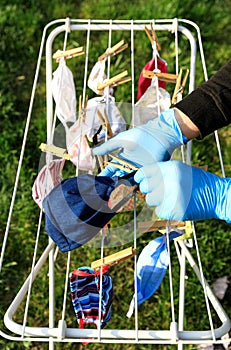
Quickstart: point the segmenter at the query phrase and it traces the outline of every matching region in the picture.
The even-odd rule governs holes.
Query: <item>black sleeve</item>
[[[198,87],[181,101],[173,107],[176,107],[188,116],[199,129],[201,133],[202,138],[206,136],[214,131],[231,123],[231,58],[212,78]]]

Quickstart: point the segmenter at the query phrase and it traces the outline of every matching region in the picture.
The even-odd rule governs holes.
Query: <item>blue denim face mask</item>
[[[111,192],[122,182],[131,183],[126,180],[126,178],[133,180],[133,174],[120,178],[116,177],[95,176],[89,174],[85,174],[64,180],[53,189],[43,201],[43,207],[45,214],[46,225],[45,228],[48,234],[58,246],[63,253],[77,248],[92,239],[112,218],[115,215],[120,203],[112,209],[108,206],[108,202]]]

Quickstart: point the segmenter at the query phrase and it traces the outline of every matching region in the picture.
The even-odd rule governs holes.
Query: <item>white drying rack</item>
[[[175,243],[178,253],[180,269],[178,322],[176,322],[174,314],[168,329],[164,330],[146,330],[138,329],[138,323],[136,318],[134,329],[110,329],[110,324],[104,329],[87,329],[69,328],[65,320],[65,311],[57,325],[54,316],[54,297],[55,293],[54,272],[55,268],[54,255],[55,244],[50,241],[40,258],[36,261],[36,247],[31,272],[5,313],[4,321],[7,328],[11,333],[4,331],[0,332],[1,336],[12,341],[24,341],[49,342],[49,348],[53,349],[55,342],[82,342],[83,338],[95,343],[167,344],[176,344],[179,349],[183,349],[184,344],[221,343],[221,338],[229,332],[231,323],[228,317],[204,278],[200,261],[198,267],[190,252],[186,241],[179,241]],[[4,268],[4,255],[11,223],[11,219],[20,176],[33,105],[43,52],[45,46],[46,68],[47,127],[47,140],[52,139],[52,132],[54,103],[51,90],[52,72],[52,61],[53,45],[58,35],[64,33],[84,32],[86,36],[86,51],[85,72],[83,84],[83,102],[86,96],[86,78],[89,53],[90,34],[95,31],[108,33],[108,41],[110,48],[114,31],[130,32],[131,46],[131,74],[132,80],[131,97],[132,105],[135,105],[134,78],[134,63],[136,59],[134,51],[134,32],[143,31],[145,25],[149,26],[151,21],[156,32],[166,31],[172,34],[177,47],[178,32],[188,40],[190,49],[189,60],[190,64],[189,85],[189,92],[193,91],[195,84],[197,45],[199,46],[199,53],[205,80],[207,80],[207,75],[199,27],[194,23],[185,19],[141,20],[97,20],[61,19],[50,23],[46,26],[43,33],[31,99],[16,179],[9,214],[6,230],[2,247],[0,271]],[[214,329],[211,321],[211,329],[190,331],[184,330],[185,276],[185,265],[187,259],[203,288],[205,295],[205,302],[212,305],[221,323],[220,327]],[[14,317],[23,300],[30,294],[32,284],[41,269],[48,260],[49,266],[49,326],[40,327],[28,326],[26,316],[21,324],[14,321]],[[187,145],[186,156],[186,162],[190,163],[192,142]],[[224,171],[217,132],[215,134],[223,175]],[[176,71],[178,71],[178,57],[176,53]],[[29,304],[25,305],[25,315],[27,315]],[[41,223],[42,213],[40,213],[38,231]],[[196,242],[194,225],[192,224],[194,238]],[[67,265],[71,255],[67,253]],[[67,302],[64,295],[64,304]],[[136,257],[134,263],[136,269]]]

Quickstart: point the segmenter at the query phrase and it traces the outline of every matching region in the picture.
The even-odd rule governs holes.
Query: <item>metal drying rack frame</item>
[[[88,329],[68,328],[64,318],[58,322],[58,326],[55,326],[54,313],[54,252],[55,244],[51,241],[35,265],[33,270],[24,283],[6,312],[4,319],[5,325],[12,334],[0,331],[1,336],[12,341],[24,341],[49,342],[49,348],[53,349],[55,342],[82,342],[83,338],[91,342],[104,343],[161,344],[177,344],[179,349],[183,348],[184,344],[219,343],[222,336],[228,333],[231,325],[229,318],[208,285],[185,243],[181,240],[177,243],[181,253],[179,257],[180,261],[180,289],[179,322],[171,322],[168,330],[141,330],[137,328],[132,330],[120,329]],[[2,267],[4,255],[19,178],[34,100],[35,92],[38,79],[42,55],[45,47],[46,65],[46,91],[47,113],[47,140],[51,139],[52,135],[53,115],[54,104],[51,90],[52,72],[52,54],[54,41],[59,34],[65,32],[84,31],[89,39],[91,31],[104,31],[110,34],[114,31],[131,31],[131,51],[132,99],[134,104],[134,45],[133,36],[135,31],[141,31],[152,22],[155,31],[179,32],[188,39],[190,47],[190,57],[189,92],[193,91],[195,87],[196,59],[198,46],[205,80],[208,80],[199,27],[193,22],[182,19],[138,20],[95,20],[71,19],[67,18],[54,21],[48,24],[44,29],[40,49],[30,105],[16,180],[10,209],[6,232],[3,243],[1,262]],[[222,325],[218,329],[188,331],[183,329],[184,303],[184,286],[185,262],[186,258],[191,266],[205,290],[208,299],[215,310]],[[35,327],[26,325],[26,321],[22,324],[16,323],[13,319],[22,301],[30,291],[30,286],[47,260],[49,261],[49,327]],[[189,142],[187,150],[187,161],[190,162],[192,146]],[[192,28],[196,34],[196,38],[192,31],[187,28]],[[85,101],[85,89],[82,96]],[[220,154],[221,166],[223,160]],[[217,142],[220,141],[216,133]],[[50,35],[46,35],[50,29]]]

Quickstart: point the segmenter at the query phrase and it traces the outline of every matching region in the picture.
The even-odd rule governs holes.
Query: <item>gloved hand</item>
[[[120,157],[131,162],[139,167],[148,165],[158,161],[164,161],[169,160],[174,150],[174,149],[186,142],[187,138],[182,135],[181,130],[175,118],[174,109],[169,109],[161,114],[159,118],[156,118],[148,122],[148,123],[120,133],[103,144],[93,149],[93,155],[103,155],[114,151],[118,149],[122,149],[119,154]],[[99,175],[111,176],[117,172],[118,176],[118,169],[108,166]]]
[[[212,218],[216,218],[231,223],[231,178],[221,178],[211,173],[196,167],[190,166],[182,162],[174,161],[160,162],[141,168],[135,173],[134,180],[140,185],[140,191],[146,195],[146,203],[151,206],[156,206],[156,212],[157,216],[163,219],[183,221],[188,220],[202,220]]]

